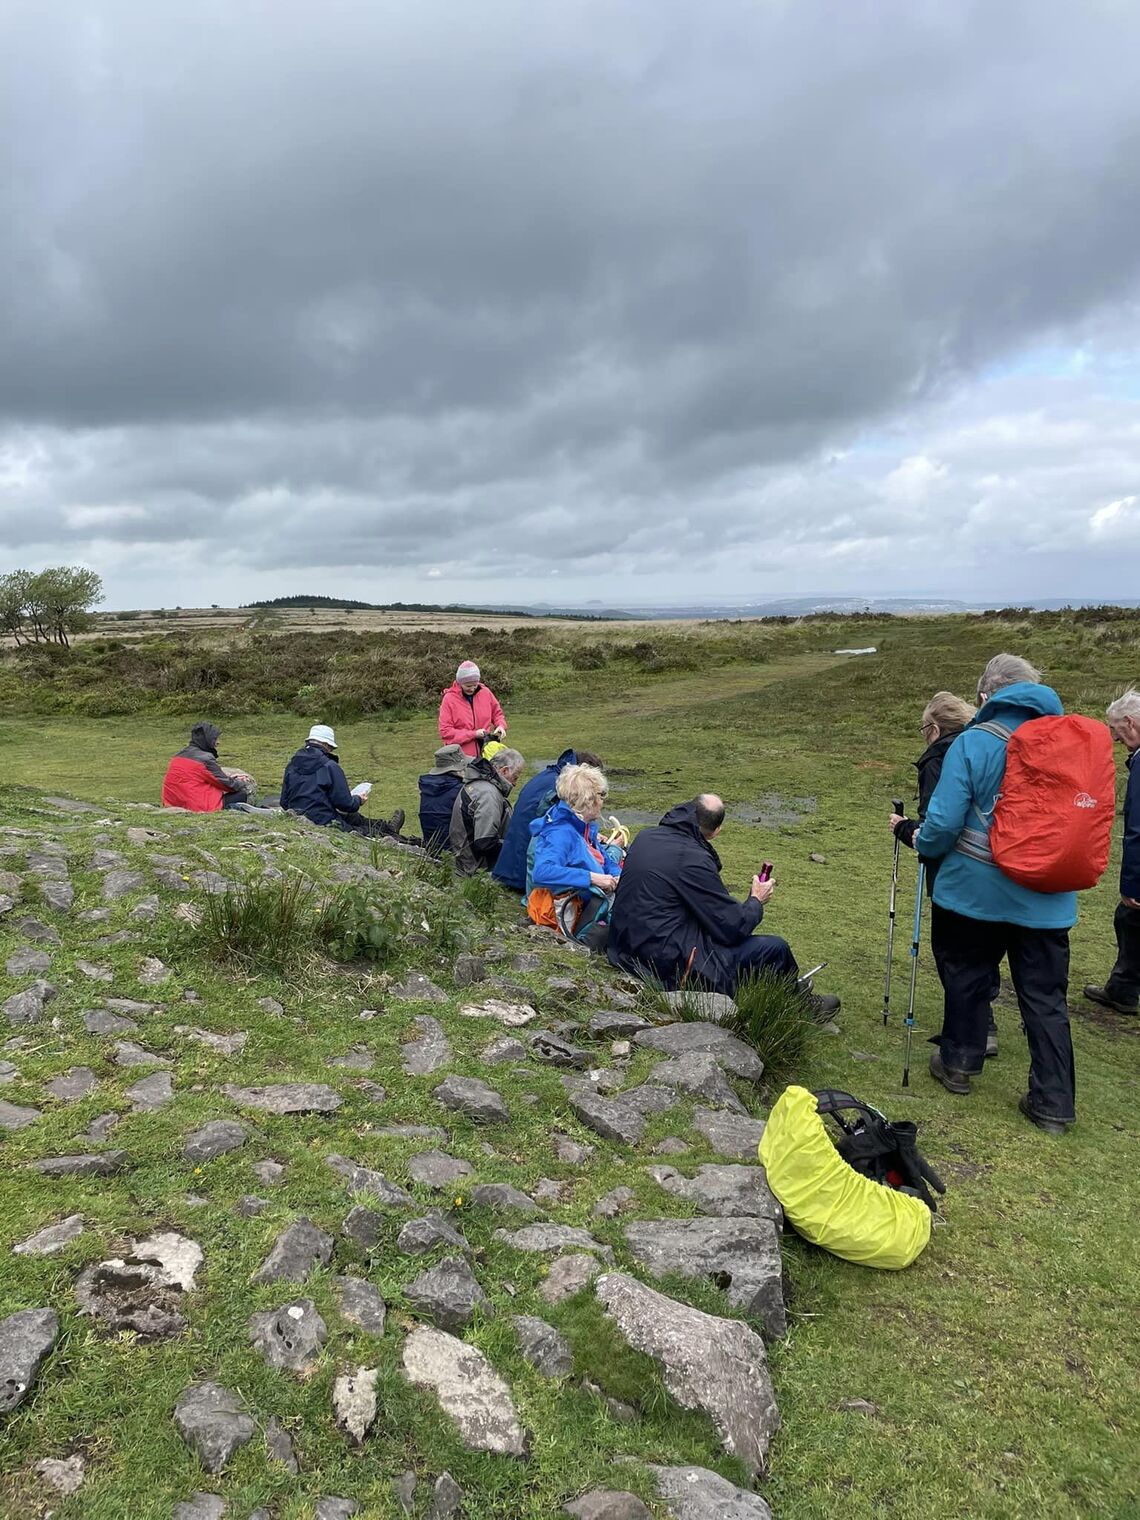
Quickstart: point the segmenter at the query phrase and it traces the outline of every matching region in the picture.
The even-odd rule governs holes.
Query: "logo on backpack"
[[[1097,799],[1093,797],[1088,793],[1081,791],[1075,796],[1073,805],[1077,808],[1093,810],[1098,806]]]

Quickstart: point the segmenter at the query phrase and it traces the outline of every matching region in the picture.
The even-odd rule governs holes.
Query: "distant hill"
[[[295,595],[245,603],[248,610],[322,609],[351,611],[408,612],[421,614],[450,613],[470,615],[505,616],[536,619],[554,617],[581,621],[628,620],[638,615],[616,609],[588,610],[541,605],[528,608],[507,604],[478,605],[454,603],[443,604],[394,602],[377,604],[352,599],[313,595]]]

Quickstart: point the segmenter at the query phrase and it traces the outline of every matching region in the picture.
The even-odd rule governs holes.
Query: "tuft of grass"
[[[202,949],[214,959],[238,964],[246,969],[283,967],[295,961],[301,949],[311,943],[313,884],[298,872],[275,880],[250,882],[206,898],[197,936]]]
[[[459,890],[463,899],[470,909],[483,919],[492,920],[496,918],[504,900],[504,890],[487,874],[481,874],[463,879]]]
[[[808,995],[794,983],[782,978],[759,974],[741,978],[734,997],[738,1011],[725,1024],[754,1048],[763,1061],[767,1082],[778,1082],[802,1069],[813,1025]]]

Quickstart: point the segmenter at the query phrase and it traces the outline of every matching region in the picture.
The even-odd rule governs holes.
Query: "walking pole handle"
[[[892,801],[892,811],[897,815],[901,816],[905,814],[905,803],[903,799],[895,798]]]

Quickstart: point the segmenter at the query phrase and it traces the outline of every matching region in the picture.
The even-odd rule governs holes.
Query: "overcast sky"
[[[0,4],[0,559],[5,567],[84,561],[105,576],[109,606],[226,603],[301,590],[386,599],[644,600],[850,592],[985,597],[1140,595],[1140,4],[1123,0],[398,0],[3,0]]]

